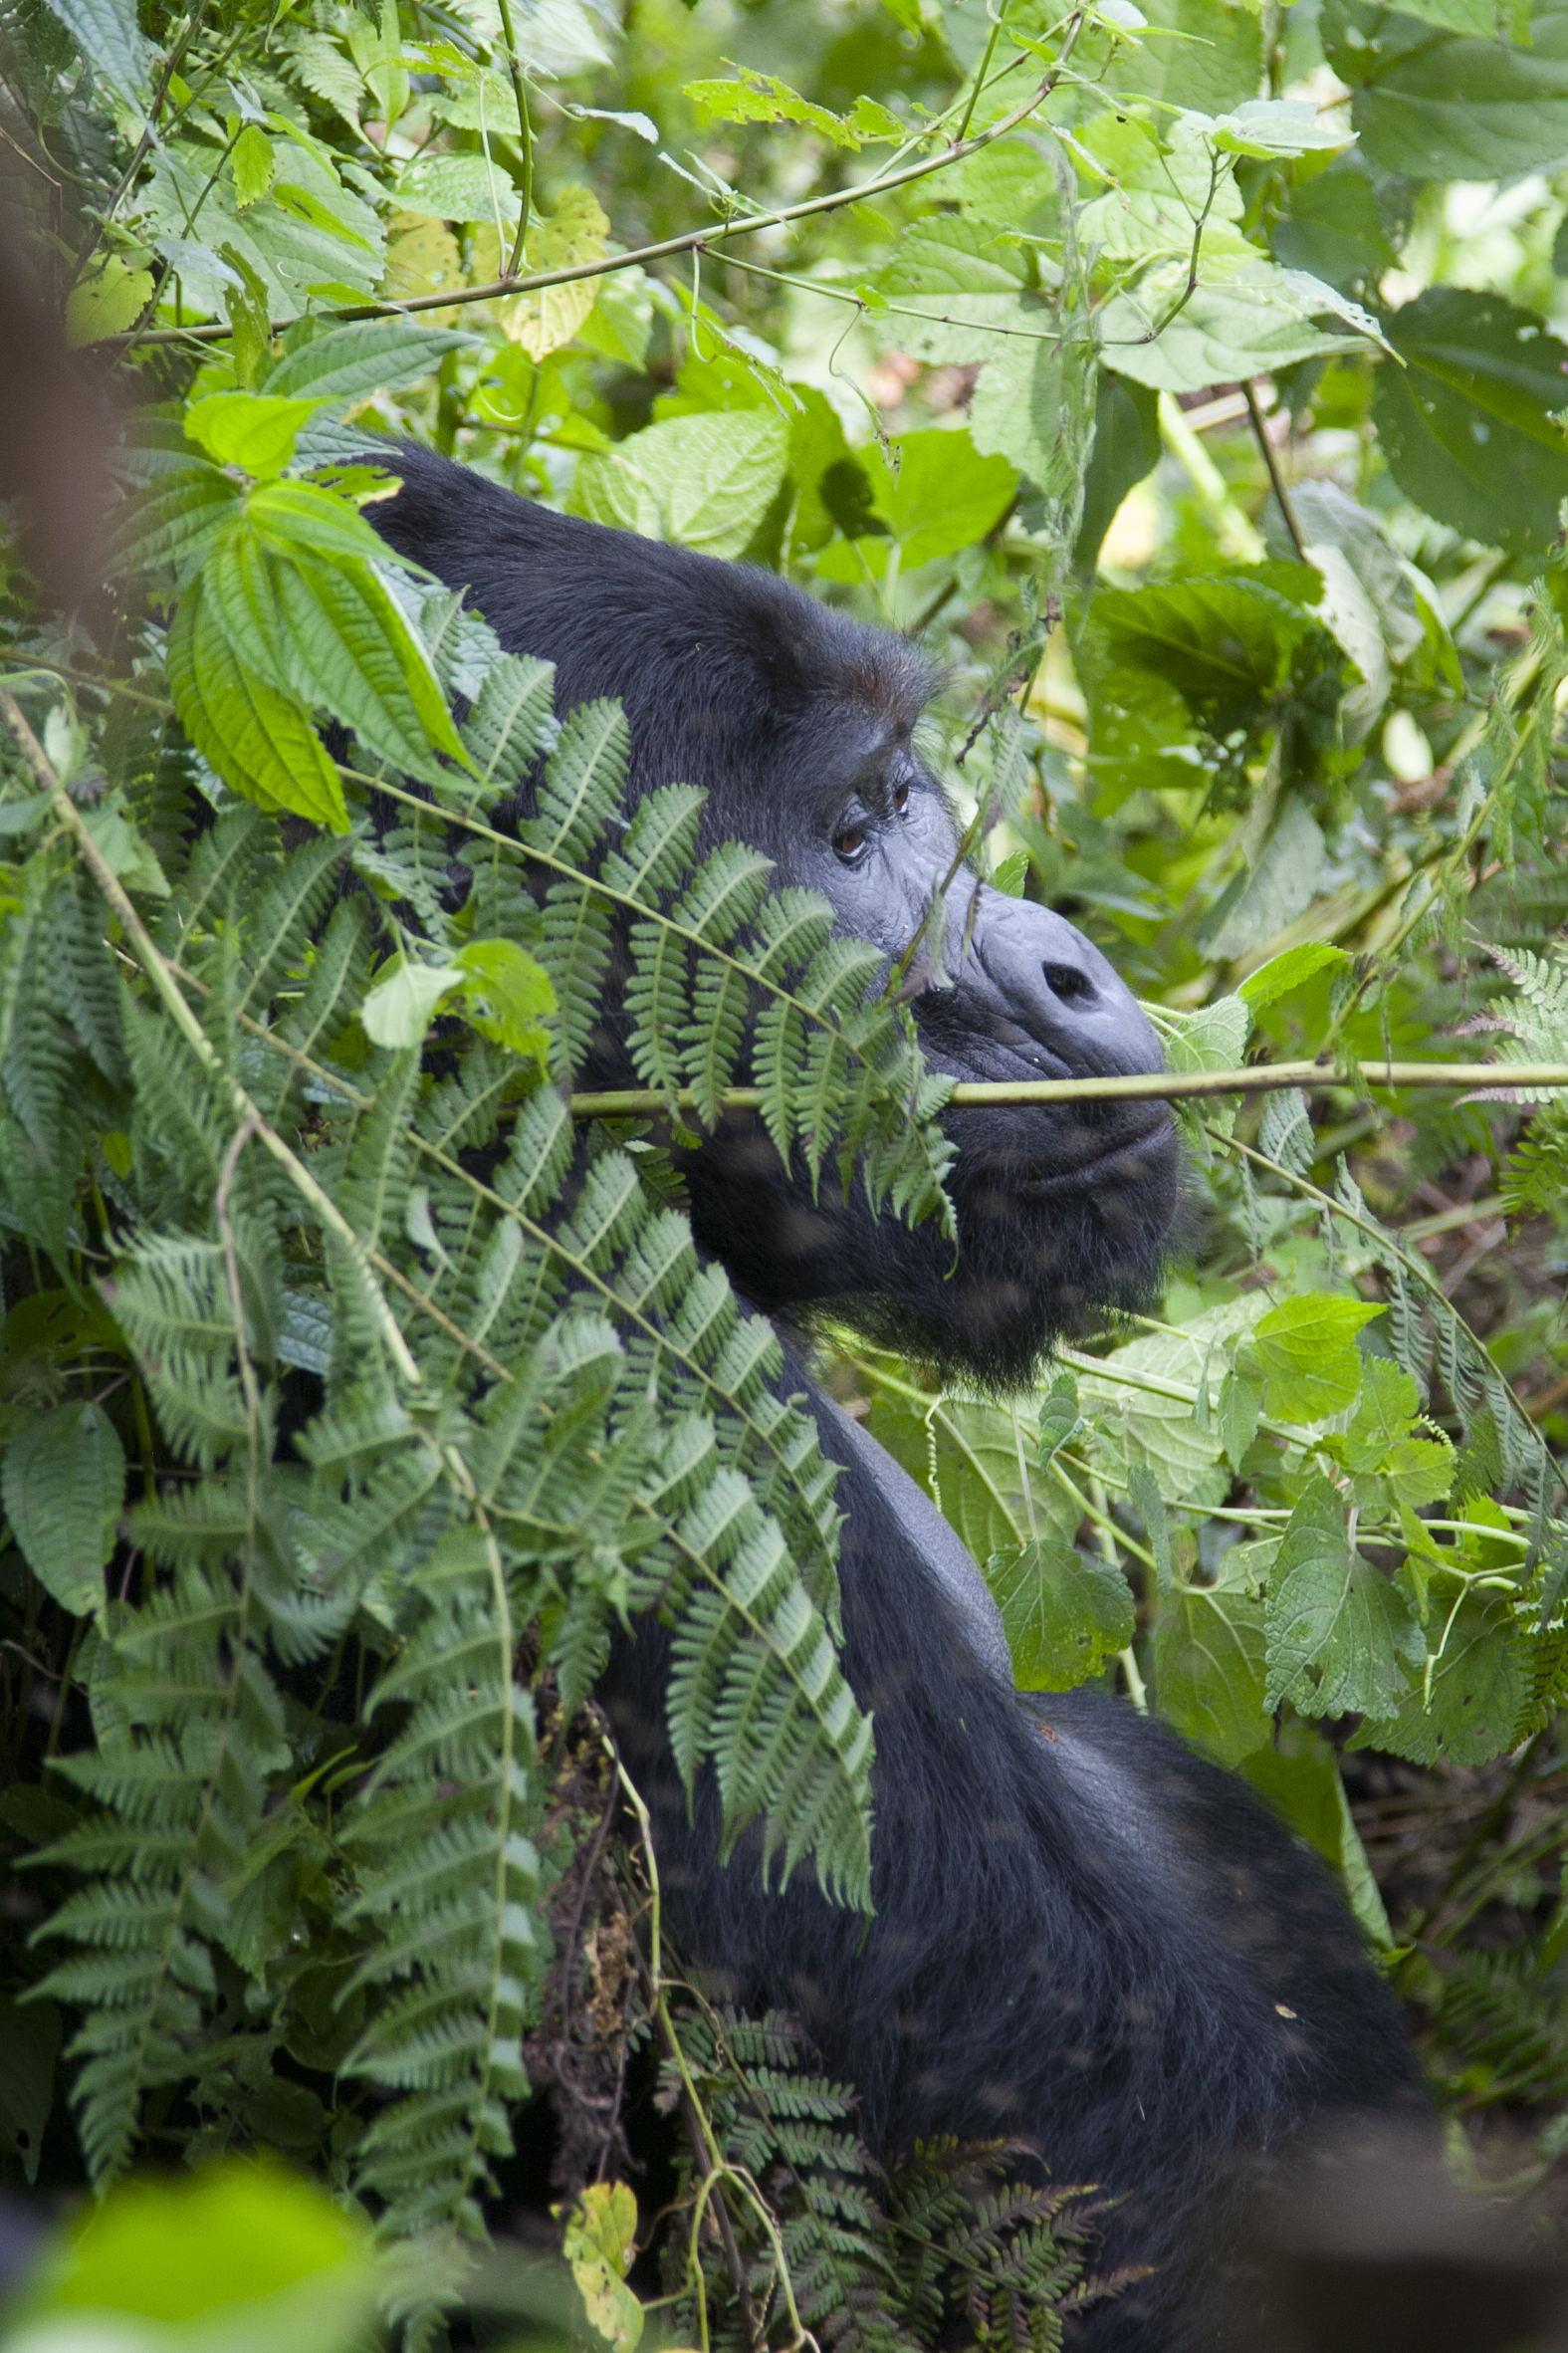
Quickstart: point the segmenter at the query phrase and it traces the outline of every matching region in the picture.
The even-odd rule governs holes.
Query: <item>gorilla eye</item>
[[[894,810],[901,813],[907,806],[910,796],[910,787],[908,781],[901,781],[895,786],[892,796]]]
[[[831,845],[842,862],[852,865],[858,863],[864,854],[868,845],[867,836],[863,828],[856,825],[842,827],[833,837]]]

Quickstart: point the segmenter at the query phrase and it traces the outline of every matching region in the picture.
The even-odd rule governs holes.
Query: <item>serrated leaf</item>
[[[98,74],[119,97],[133,103],[143,99],[148,89],[147,52],[139,31],[134,0],[46,0],[52,14],[63,24]]]
[[[1348,1746],[1386,1751],[1429,1768],[1443,1759],[1457,1766],[1482,1765],[1514,1746],[1515,1730],[1531,1689],[1527,1652],[1507,1596],[1458,1587],[1456,1579],[1440,1571],[1429,1588],[1428,1606],[1435,1657],[1425,1685],[1421,1677],[1399,1708],[1361,1726]]]
[[[268,480],[280,473],[292,455],[300,431],[323,402],[320,397],[287,398],[237,391],[211,394],[190,404],[184,413],[184,433],[219,465],[236,465],[257,480]]]
[[[286,809],[346,834],[349,823],[337,772],[307,716],[236,655],[199,579],[181,599],[169,640],[167,663],[169,683],[178,716],[187,734],[234,790],[265,808]]]
[[[788,427],[771,408],[671,418],[629,438],[608,456],[586,456],[579,464],[567,507],[591,519],[685,545],[718,557],[738,557],[756,532],[782,486],[788,452]]]
[[[1156,1624],[1153,1659],[1156,1703],[1161,1717],[1228,1765],[1233,1765],[1268,1739],[1272,1723],[1264,1698],[1265,1652],[1263,1605],[1255,1598],[1232,1585],[1178,1588],[1163,1598]]]
[[[1027,1545],[1019,1552],[994,1554],[986,1564],[985,1576],[1001,1612],[1018,1690],[1061,1691],[1075,1687],[1131,1642],[1137,1622],[1133,1594],[1118,1566],[1077,1552],[1070,1544],[1046,1539]]]
[[[1239,983],[1236,993],[1255,1013],[1280,1000],[1328,966],[1347,964],[1350,960],[1346,951],[1327,941],[1311,941],[1297,945],[1268,960]]]
[[[1379,368],[1374,403],[1376,429],[1399,488],[1430,515],[1486,545],[1520,551],[1545,548],[1556,532],[1559,503],[1568,495],[1568,436],[1557,413],[1568,406],[1568,347],[1549,333],[1540,317],[1494,294],[1434,286],[1388,318],[1388,335],[1402,366]],[[1568,56],[1564,56],[1564,90],[1568,95]],[[1559,21],[1568,35],[1568,12]]]
[[[399,391],[433,372],[448,352],[466,347],[473,339],[456,330],[419,326],[410,320],[353,322],[336,325],[286,351],[270,369],[262,387],[271,395],[309,396],[332,401],[354,401],[376,390]]]
[[[1252,1344],[1264,1372],[1264,1408],[1272,1419],[1310,1425],[1338,1413],[1354,1401],[1361,1385],[1363,1360],[1355,1338],[1361,1327],[1383,1312],[1383,1306],[1314,1292],[1286,1299],[1262,1318],[1252,1334]]]
[[[0,1490],[14,1538],[43,1587],[70,1614],[83,1617],[99,1609],[105,1600],[103,1572],[113,1550],[124,1492],[125,1463],[118,1437],[107,1414],[95,1404],[70,1403],[40,1418],[10,1443],[0,1467]]]
[[[1381,170],[1415,179],[1492,180],[1517,176],[1558,159],[1568,148],[1568,11],[1553,4],[1531,11],[1528,47],[1495,38],[1496,20],[1477,38],[1444,31],[1465,0],[1430,0],[1408,12],[1361,5],[1355,0],[1327,0],[1320,34],[1332,68],[1355,92],[1351,116],[1363,152]]]
[[[518,1056],[537,1058],[549,1053],[550,1036],[541,1019],[557,1011],[554,987],[542,966],[518,944],[504,937],[471,941],[458,951],[453,964],[462,979],[462,992],[471,1026]]]
[[[1314,1473],[1294,1510],[1269,1579],[1267,1604],[1268,1676],[1265,1700],[1270,1709],[1289,1701],[1303,1716],[1318,1717],[1357,1712],[1386,1717],[1399,1707],[1409,1687],[1409,1668],[1419,1668],[1426,1654],[1421,1629],[1404,1591],[1350,1548],[1342,1499],[1324,1475]]]

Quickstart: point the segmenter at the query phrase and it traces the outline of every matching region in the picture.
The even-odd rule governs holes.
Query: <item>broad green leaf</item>
[[[1363,1361],[1361,1392],[1350,1428],[1341,1441],[1342,1459],[1351,1471],[1373,1471],[1393,1445],[1411,1433],[1420,1418],[1420,1397],[1415,1380],[1404,1367],[1391,1359],[1368,1355]]]
[[[153,294],[155,282],[150,271],[132,265],[119,255],[111,255],[100,270],[88,276],[72,288],[65,305],[66,342],[74,350],[131,330],[141,316]]]
[[[576,331],[575,341],[583,348],[639,371],[644,367],[653,324],[653,305],[647,277],[640,269],[626,269],[598,278],[593,307]]]
[[[981,455],[967,430],[915,432],[902,437],[902,460],[895,480],[876,452],[860,453],[876,511],[900,547],[903,566],[912,567],[977,544],[1007,511],[1016,489],[1013,467],[999,457]],[[852,557],[850,570],[824,562],[817,567],[824,578],[863,578]],[[884,562],[889,542],[884,542],[873,553]]]
[[[1346,951],[1329,942],[1312,941],[1287,949],[1257,968],[1239,984],[1235,994],[1256,1013],[1282,999],[1326,967],[1350,962]]]
[[[517,223],[520,198],[505,167],[479,153],[438,153],[419,157],[401,172],[390,192],[392,202],[405,214],[460,223]]]
[[[1568,406],[1568,347],[1549,334],[1541,318],[1493,294],[1436,286],[1388,318],[1388,335],[1403,366],[1379,368],[1374,413],[1391,472],[1405,494],[1438,520],[1487,545],[1519,550],[1544,549],[1558,529],[1558,506],[1568,494],[1568,436],[1557,412]]]
[[[1172,1070],[1195,1071],[1235,1068],[1240,1062],[1252,1028],[1250,1011],[1238,995],[1229,995],[1188,1013],[1178,1013],[1166,1008],[1157,1009],[1155,1018],[1165,1050],[1167,1064]]]
[[[404,1050],[420,1045],[442,1000],[462,984],[464,975],[456,964],[430,965],[403,960],[377,981],[365,996],[360,1011],[360,1023],[373,1044],[393,1050]]]
[[[1257,11],[1244,0],[1138,0],[1141,13],[1156,36],[1121,46],[1105,77],[1107,89],[1122,97],[1148,97],[1172,106],[1218,115],[1255,97],[1262,70],[1261,41]],[[1161,31],[1181,38],[1159,37]]]
[[[738,556],[759,529],[783,483],[788,450],[788,426],[771,408],[669,418],[630,438],[608,456],[583,458],[578,467],[567,509],[595,520],[676,542],[722,558]]]
[[[149,81],[146,50],[139,30],[134,0],[46,0],[51,12],[65,27],[98,74],[118,97],[134,105],[145,98]]]
[[[637,2211],[634,2193],[625,2185],[597,2183],[585,2188],[564,2220],[563,2253],[583,2301],[590,2326],[614,2353],[634,2353],[644,2328],[644,2313],[637,2297],[624,2282],[636,2250]]]
[[[1410,1685],[1407,1669],[1420,1667],[1426,1652],[1421,1630],[1404,1590],[1350,1548],[1341,1497],[1325,1476],[1314,1473],[1294,1510],[1269,1579],[1267,1603],[1268,1677],[1265,1698],[1270,1710],[1287,1701],[1309,1718],[1356,1712],[1385,1717],[1399,1708]]]
[[[1265,1376],[1265,1409],[1271,1418],[1298,1424],[1314,1424],[1341,1411],[1355,1400],[1361,1384],[1363,1361],[1355,1336],[1364,1325],[1386,1310],[1381,1306],[1317,1292],[1286,1299],[1260,1319],[1251,1340]]]
[[[1093,600],[1091,630],[1112,663],[1149,672],[1180,694],[1194,717],[1219,736],[1251,719],[1288,679],[1297,649],[1308,646],[1322,626],[1305,604],[1320,594],[1320,584],[1305,567],[1268,565],[1249,573],[1194,579],[1130,590],[1106,589]]]
[[[1273,226],[1271,240],[1274,257],[1282,266],[1308,274],[1355,296],[1375,289],[1384,272],[1395,267],[1397,256],[1382,220],[1373,179],[1353,158],[1291,186],[1286,193],[1286,210]]]
[[[118,1437],[107,1414],[97,1404],[72,1402],[40,1418],[9,1443],[0,1468],[0,1493],[15,1540],[46,1592],[73,1616],[85,1616],[101,1608],[105,1599],[103,1572],[113,1550],[124,1492],[125,1463]]]
[[[1121,1570],[1112,1563],[1083,1554],[1061,1541],[1044,1540],[1026,1545],[1020,1553],[995,1553],[986,1564],[986,1578],[1002,1614],[1017,1688],[1026,1691],[1063,1691],[1077,1686],[1132,1640],[1137,1622],[1133,1595]]]
[[[504,937],[470,941],[455,955],[454,966],[463,979],[463,993],[471,1026],[515,1054],[536,1059],[547,1055],[551,1037],[540,1019],[557,1011],[556,993],[544,968],[518,944]]]
[[[569,182],[560,189],[552,218],[529,228],[524,265],[530,273],[576,267],[604,258],[609,220],[588,188]],[[586,277],[519,296],[500,312],[505,333],[537,361],[571,340],[592,312],[597,298],[597,281]]]
[[[312,724],[299,708],[238,656],[200,579],[183,595],[170,634],[167,659],[169,685],[182,727],[233,790],[267,808],[289,810],[341,833],[349,829],[338,774]]]
[[[1347,143],[1346,133],[1325,122],[1317,106],[1309,101],[1278,101],[1251,99],[1214,120],[1211,133],[1215,148],[1224,153],[1256,158],[1296,156],[1314,151],[1338,149]]]
[[[1029,292],[1026,260],[991,222],[941,215],[917,221],[906,231],[876,287],[889,304],[888,333],[893,344],[932,364],[971,363],[996,357],[1007,334],[1051,337],[1051,308],[1040,295]]]
[[[1264,1616],[1262,1603],[1242,1589],[1222,1583],[1209,1587],[1184,1585],[1162,1598],[1155,1630],[1153,1665],[1156,1705],[1166,1721],[1228,1765],[1234,1765],[1269,1738],[1270,1714],[1264,1700]]]
[[[355,401],[376,390],[399,391],[434,371],[448,352],[466,347],[473,339],[456,330],[417,325],[412,319],[341,323],[292,345],[268,371],[262,388],[271,396],[304,396],[336,401]]]
[[[1568,9],[1553,3],[1532,12],[1528,48],[1492,37],[1494,26],[1475,39],[1448,30],[1430,7],[1403,14],[1351,0],[1325,0],[1319,27],[1325,52],[1336,73],[1356,91],[1351,116],[1364,153],[1379,169],[1417,179],[1490,180],[1514,176],[1558,160],[1568,148]]]
[[[246,499],[246,514],[253,530],[269,550],[303,563],[313,554],[350,563],[387,563],[387,546],[347,501],[308,482],[280,480],[257,485]]]
[[[242,392],[214,393],[192,403],[183,414],[185,434],[220,465],[235,465],[260,481],[279,474],[292,456],[299,431],[324,402],[320,397],[288,398]]]
[[[1079,1370],[1078,1387],[1081,1412],[1093,1424],[1097,1464],[1110,1482],[1125,1486],[1131,1465],[1147,1464],[1167,1504],[1210,1509],[1224,1503],[1232,1478],[1222,1459],[1222,1441],[1213,1406],[1225,1373],[1226,1347],[1247,1332],[1267,1307],[1266,1297],[1254,1293],[1198,1314],[1176,1331],[1149,1334],[1112,1351],[1097,1374]],[[1209,1411],[1201,1424],[1191,1401],[1202,1380],[1209,1385]],[[1145,1388],[1135,1385],[1139,1376],[1157,1385]],[[1164,1386],[1178,1391],[1173,1397],[1160,1393]]]
[[[1064,332],[1052,342],[1008,341],[986,362],[970,404],[970,431],[975,448],[1006,462],[1008,473],[1020,473],[1057,507],[1048,525],[1053,540],[1075,540],[1082,512],[1082,489],[1096,413],[1089,397],[1096,371],[1092,348],[1086,337]]]
[[[978,1560],[1016,1555],[1022,1545],[1046,1537],[1071,1545],[1081,1514],[1049,1472],[1039,1469],[1039,1427],[1027,1399],[1004,1406],[976,1399],[934,1397],[925,1411],[903,1392],[875,1387],[866,1426],[929,1495]]]
[[[1514,1746],[1519,1718],[1531,1694],[1528,1647],[1519,1633],[1508,1596],[1463,1586],[1452,1573],[1439,1571],[1432,1577],[1428,1595],[1429,1644],[1433,1654],[1425,1684],[1420,1676],[1403,1703],[1360,1727],[1349,1747],[1379,1749],[1429,1767],[1443,1759],[1460,1767],[1483,1764]]]
[[[268,2344],[299,2353],[329,2353],[357,2339],[373,2310],[377,2279],[366,2228],[328,2192],[278,2165],[232,2158],[184,2178],[145,2177],[121,2184],[75,2222],[40,2284],[42,2310],[53,2320],[50,2342],[149,2349],[180,2344],[251,2353]],[[118,2314],[134,2319],[133,2331],[103,2333]]]
[[[240,486],[219,468],[193,456],[157,475],[147,493],[135,501],[130,513],[111,542],[108,561],[112,578],[170,569],[181,588],[212,551],[222,530],[237,519],[243,494]]]
[[[1260,259],[1224,261],[1215,255],[1206,280],[1186,299],[1187,262],[1176,259],[1150,272],[1135,291],[1113,295],[1098,314],[1101,355],[1105,365],[1155,388],[1177,392],[1200,390],[1215,383],[1260,374],[1304,360],[1365,348],[1368,341],[1380,341],[1374,319],[1334,289],[1300,272],[1277,269]],[[1338,328],[1318,324],[1326,316],[1341,320]]]

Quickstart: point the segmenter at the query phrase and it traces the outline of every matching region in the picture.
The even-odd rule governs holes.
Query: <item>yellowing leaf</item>
[[[75,286],[66,303],[66,337],[71,348],[80,348],[128,331],[136,324],[152,295],[155,284],[149,270],[133,268],[119,256],[111,257],[101,272]]]
[[[584,2189],[564,2222],[563,2250],[584,2303],[590,2325],[618,2353],[632,2353],[642,2336],[645,2314],[636,2296],[624,2283],[634,2254],[637,2213],[634,2195],[624,2184],[593,2184]]]
[[[551,221],[530,229],[526,247],[526,267],[530,273],[567,268],[603,259],[609,221],[588,189],[574,183],[562,188]],[[569,341],[586,321],[597,298],[597,280],[587,278],[522,295],[502,312],[502,323],[507,335],[537,361]]]

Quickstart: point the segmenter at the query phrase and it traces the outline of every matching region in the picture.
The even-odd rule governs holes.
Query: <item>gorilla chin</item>
[[[948,1119],[960,1155],[949,1186],[958,1224],[958,1251],[934,1221],[914,1229],[872,1212],[858,1184],[846,1203],[826,1170],[814,1201],[802,1169],[786,1175],[759,1120],[731,1118],[714,1142],[686,1160],[694,1232],[701,1246],[723,1252],[740,1291],[763,1310],[807,1325],[826,1315],[848,1323],[873,1344],[902,1352],[939,1377],[1000,1393],[1037,1382],[1053,1343],[1097,1329],[1109,1314],[1147,1311],[1157,1303],[1179,1198],[1181,1162],[1175,1127],[1163,1104],[1084,1104],[1065,1139],[1056,1110],[956,1111]]]

